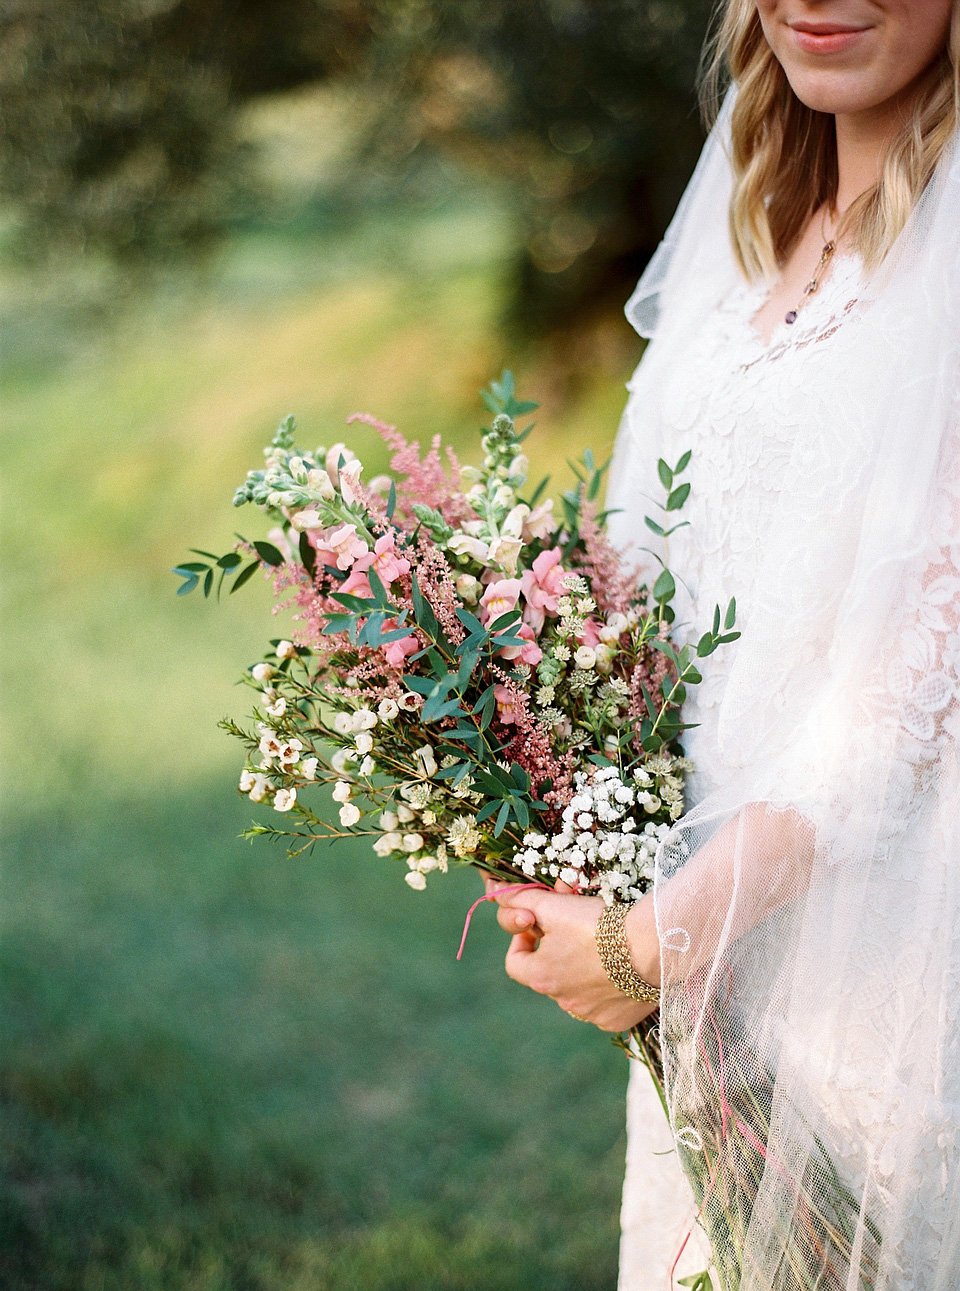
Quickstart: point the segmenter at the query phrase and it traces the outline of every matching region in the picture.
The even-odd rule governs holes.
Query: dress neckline
[[[754,322],[757,314],[769,298],[773,285],[763,281],[753,283],[743,280],[727,298],[725,311],[741,323],[742,339],[748,343],[753,352],[753,358],[776,355],[797,342],[811,340],[835,327],[854,304],[862,287],[862,259],[854,252],[845,252],[834,257],[829,275],[824,279],[817,293],[807,298],[794,323],[789,324],[783,319],[776,323],[767,339],[763,336]]]

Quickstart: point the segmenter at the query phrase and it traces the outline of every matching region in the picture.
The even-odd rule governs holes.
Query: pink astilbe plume
[[[637,732],[634,742],[640,748],[640,723],[649,715],[643,692],[644,688],[650,696],[657,697],[662,680],[673,670],[666,656],[659,651],[647,648],[635,666],[630,677],[631,696],[628,711],[629,717]]]
[[[570,564],[584,575],[590,583],[593,596],[601,614],[625,613],[637,591],[637,572],[624,567],[604,528],[597,520],[597,509],[594,503],[584,499],[581,506],[579,532],[585,550],[574,552]]]
[[[457,646],[466,638],[466,632],[456,614],[462,603],[456,591],[452,570],[445,557],[424,534],[420,534],[417,540],[417,560],[416,573],[420,590],[433,609],[447,639],[452,645]]]
[[[456,527],[471,514],[459,485],[459,462],[451,447],[446,448],[446,466],[440,456],[441,436],[433,436],[430,449],[421,461],[418,441],[408,442],[396,427],[365,413],[356,413],[347,418],[348,425],[358,421],[375,428],[393,452],[389,468],[404,480],[397,491],[397,517],[412,527],[415,523],[412,510],[413,503],[421,503],[440,512],[449,525]]]
[[[504,756],[510,761],[514,761],[529,773],[535,794],[544,781],[552,781],[550,789],[543,794],[543,800],[552,810],[548,822],[567,805],[572,795],[573,760],[569,752],[560,754],[556,751],[550,732],[530,710],[530,697],[505,670],[494,667],[491,671],[500,678],[498,706],[502,703],[509,713],[509,724],[498,723],[500,739],[504,742]]]

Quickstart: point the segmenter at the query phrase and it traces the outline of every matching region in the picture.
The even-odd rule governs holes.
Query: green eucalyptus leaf
[[[253,560],[238,573],[230,589],[231,594],[235,592],[247,582],[251,579],[254,574],[259,567],[259,561]]]
[[[691,488],[690,483],[684,483],[669,493],[666,504],[666,510],[669,512],[676,511],[683,507],[689,495]]]
[[[660,481],[664,488],[668,491],[672,489],[673,483],[673,472],[665,460],[661,459],[658,460],[657,468]]]
[[[262,561],[266,564],[274,567],[278,567],[284,563],[284,558],[282,554],[273,544],[261,540],[257,540],[252,544],[255,550]]]
[[[219,558],[216,562],[217,567],[225,571],[232,570],[242,563],[243,558],[238,552],[229,552]]]
[[[692,450],[687,450],[680,458],[674,470],[674,476],[681,474],[688,466],[692,456]]]
[[[652,590],[653,597],[659,603],[667,602],[673,597],[676,591],[676,586],[674,578],[668,569],[664,569],[657,579]]]

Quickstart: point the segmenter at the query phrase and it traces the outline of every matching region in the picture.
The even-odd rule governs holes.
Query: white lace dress
[[[839,256],[818,294],[808,300],[794,325],[780,324],[767,344],[751,324],[764,299],[764,288],[738,284],[703,320],[698,334],[674,351],[656,353],[658,405],[649,403],[650,383],[644,385],[642,415],[626,418],[617,450],[611,493],[614,505],[621,490],[634,489],[660,496],[653,473],[660,454],[673,464],[689,448],[693,455],[687,475],[693,489],[682,516],[691,523],[671,540],[670,563],[685,585],[678,600],[680,618],[697,637],[715,605],[737,598],[739,627],[747,634],[757,602],[751,593],[760,571],[766,537],[798,423],[809,418],[847,427],[830,452],[846,456],[856,451],[855,409],[842,410],[842,360],[830,342],[846,327],[854,327],[860,276],[859,259]],[[620,1291],[667,1291],[680,1278],[709,1264],[709,1247],[696,1222],[696,1208],[673,1149],[673,1137],[646,1071],[637,1064],[632,1069],[628,1097],[628,1150],[623,1200]],[[691,691],[684,719],[699,725],[687,734],[685,747],[696,765],[689,796],[694,803],[723,783],[737,751],[724,746],[718,726],[718,712],[733,654],[722,649],[705,662],[703,683]],[[842,559],[843,543],[837,542],[836,557]],[[801,675],[784,684],[803,684]]]

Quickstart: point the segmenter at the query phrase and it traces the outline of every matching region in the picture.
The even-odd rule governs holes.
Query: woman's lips
[[[798,47],[805,52],[816,54],[832,54],[848,50],[864,35],[868,28],[813,27],[812,23],[809,27],[802,26],[790,27]]]

